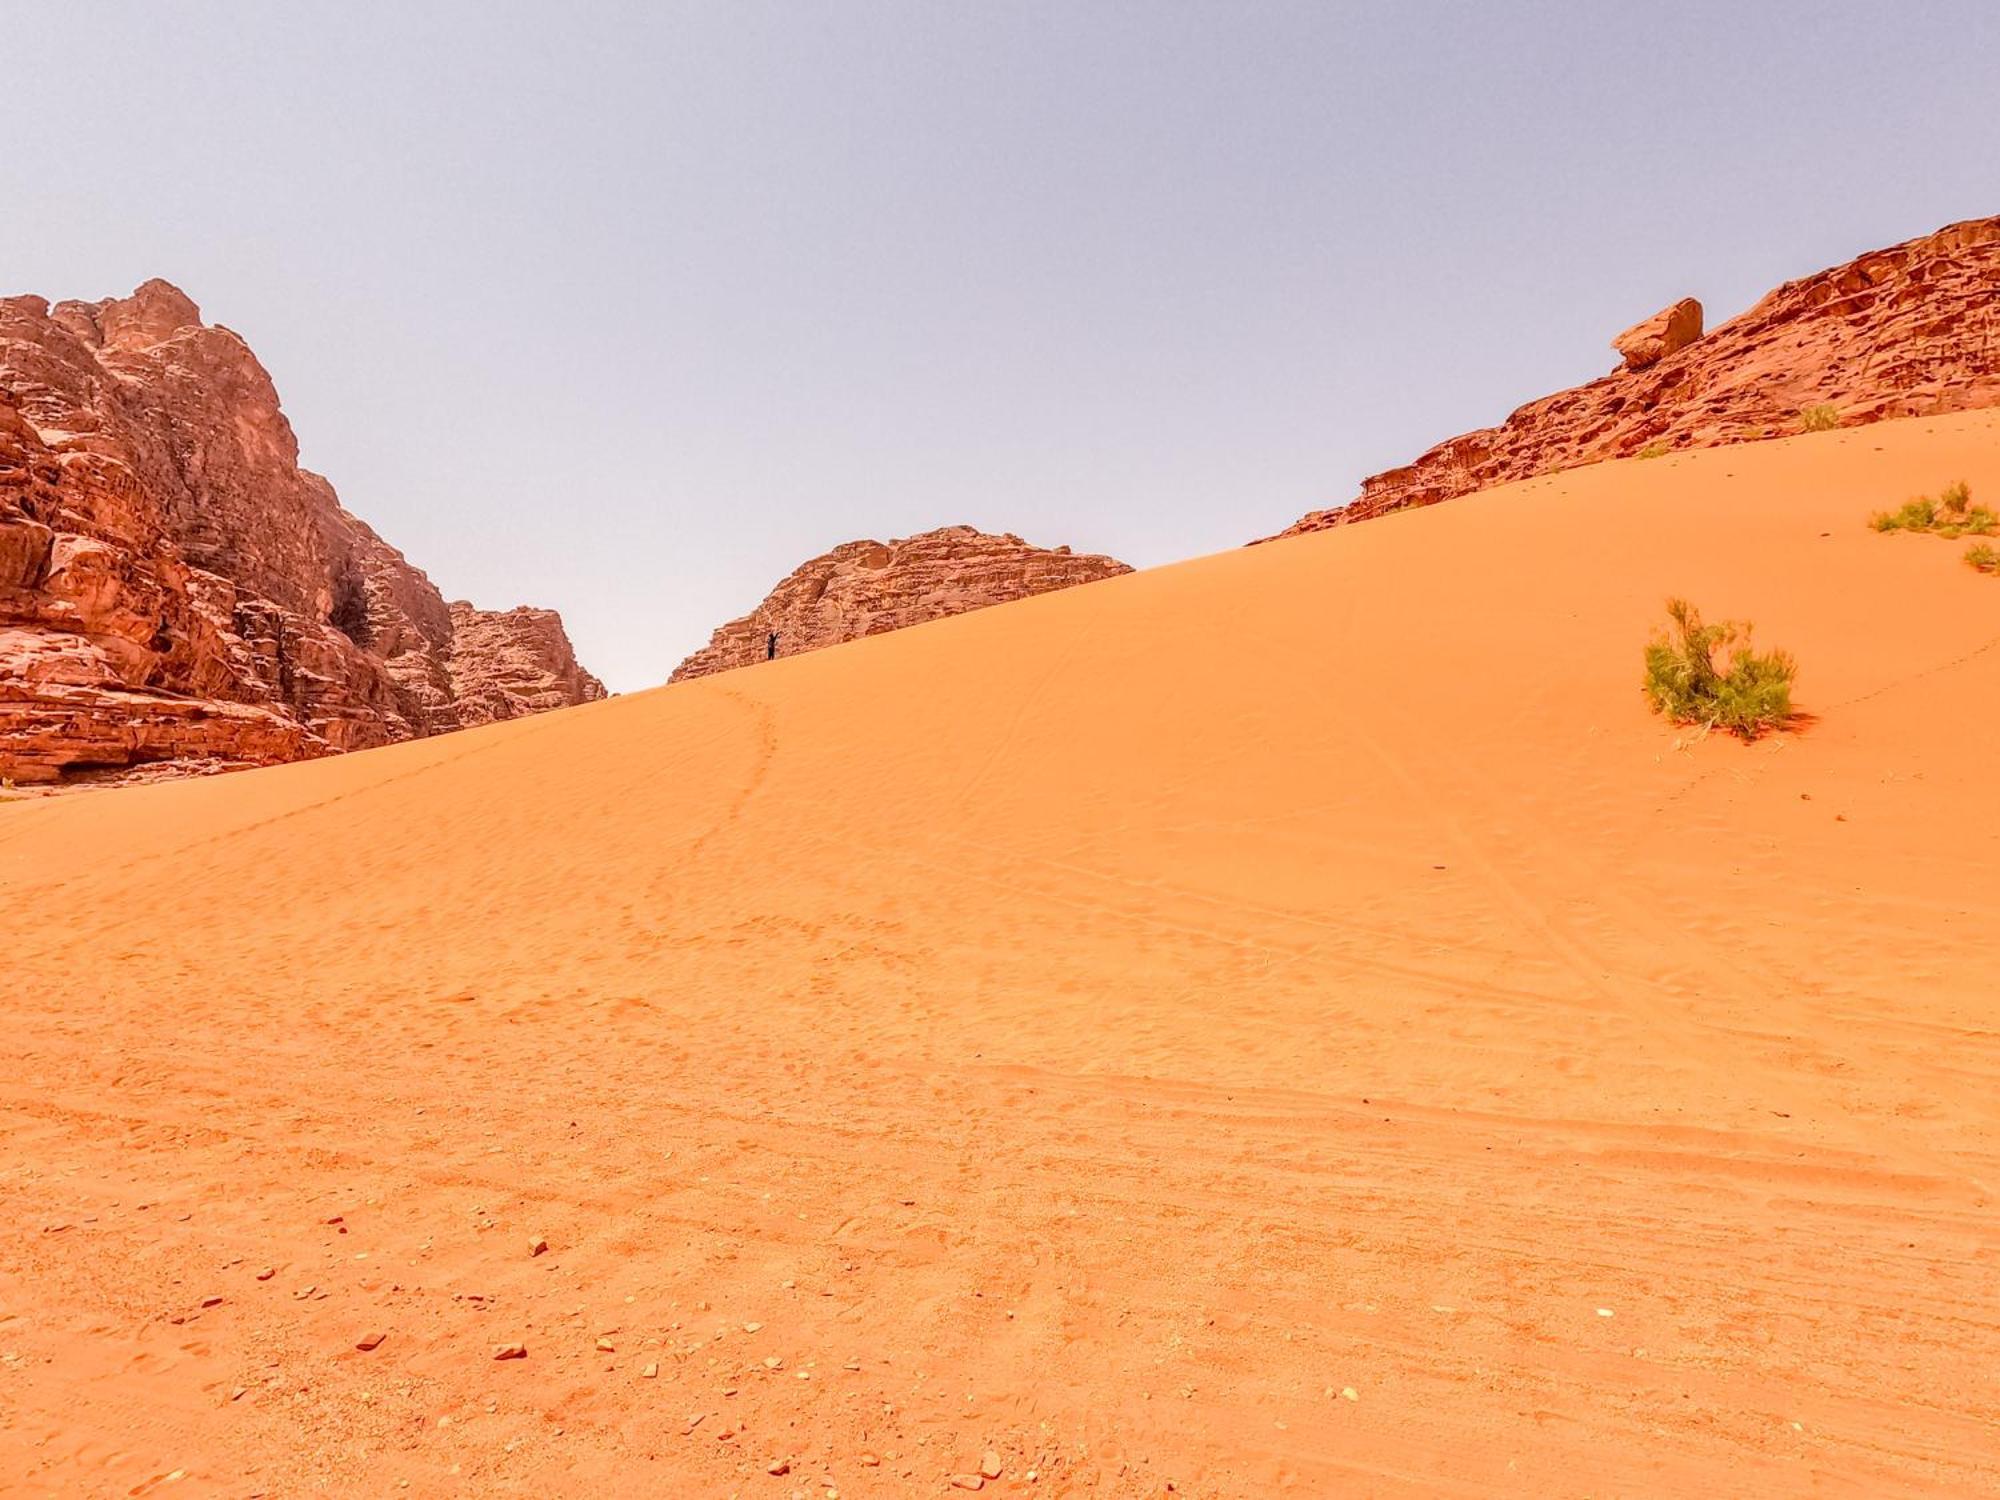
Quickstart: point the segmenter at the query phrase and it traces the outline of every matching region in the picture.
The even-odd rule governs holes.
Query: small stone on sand
[[[998,1479],[1003,1472],[1003,1464],[999,1455],[994,1450],[987,1450],[982,1457],[979,1472],[986,1479]]]
[[[371,1332],[358,1339],[355,1344],[355,1348],[362,1351],[371,1351],[378,1347],[385,1339],[385,1334],[380,1332]]]
[[[492,1358],[496,1360],[508,1360],[525,1358],[527,1352],[525,1346],[519,1343],[508,1343],[495,1346],[493,1350]]]

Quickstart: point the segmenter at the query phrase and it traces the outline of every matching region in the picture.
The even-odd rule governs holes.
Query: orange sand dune
[[[992,1458],[988,1493],[1066,1495],[1990,1495],[2000,1491],[2000,964],[2000,589],[1937,539],[1869,533],[1867,512],[1958,478],[2000,498],[2000,416],[1986,412],[1603,467],[1027,601],[797,659],[526,721],[244,776],[0,806],[6,965],[0,1223],[0,1489],[12,1494],[936,1495]],[[1680,749],[1635,690],[1640,643],[1674,591],[1798,654],[1804,733]]]

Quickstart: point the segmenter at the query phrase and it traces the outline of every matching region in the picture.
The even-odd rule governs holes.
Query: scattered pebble
[[[641,1373],[642,1378],[650,1379],[657,1378],[659,1365],[655,1362],[650,1362],[644,1366]]]
[[[200,1304],[203,1309],[210,1308],[221,1304],[224,1299],[219,1295],[211,1295],[203,1298]]]
[[[600,1352],[615,1352],[615,1346],[609,1338],[599,1337],[596,1341],[596,1349]]]
[[[976,1491],[983,1489],[986,1481],[983,1476],[976,1474],[956,1474],[951,1477],[950,1482],[952,1486],[963,1490]]]
[[[763,1362],[766,1367],[773,1370],[776,1370],[782,1367],[783,1361],[780,1357],[772,1356],[766,1358]]]
[[[742,1325],[743,1331],[747,1334],[754,1334],[761,1330],[763,1325],[759,1322],[748,1322]]]
[[[994,1450],[987,1450],[982,1457],[979,1472],[986,1479],[998,1479],[1003,1472],[1003,1464],[999,1455]]]
[[[529,1239],[528,1252],[531,1258],[547,1253],[549,1246],[545,1237],[537,1235]]]
[[[865,1451],[857,1455],[857,1463],[864,1467],[880,1467],[881,1460],[879,1456],[870,1451]]]
[[[1343,1387],[1340,1392],[1342,1399],[1352,1402],[1358,1401],[1358,1394],[1354,1387]]]
[[[519,1343],[508,1343],[495,1346],[491,1357],[496,1360],[508,1360],[525,1358],[527,1352],[525,1346]]]
[[[275,1268],[268,1266],[264,1266],[255,1273],[255,1279],[261,1282],[271,1280],[275,1275]]]
[[[1612,1318],[1614,1314],[1612,1309],[1600,1307],[1596,1309],[1596,1315],[1602,1318]]]
[[[774,1476],[780,1476],[789,1472],[791,1466],[789,1460],[784,1458],[778,1458],[767,1465],[766,1472]]]
[[[357,1340],[354,1347],[358,1350],[365,1351],[371,1351],[378,1347],[385,1339],[385,1334],[381,1332],[371,1332]]]

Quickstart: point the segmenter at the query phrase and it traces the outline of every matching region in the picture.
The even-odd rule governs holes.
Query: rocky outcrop
[[[1011,534],[989,534],[961,524],[886,543],[870,540],[849,542],[801,566],[779,584],[755,611],[717,629],[708,645],[682,663],[671,680],[678,681],[765,661],[774,634],[778,655],[790,656],[859,638],[1130,572],[1129,566],[1108,557],[1036,547]]]
[[[578,664],[559,615],[551,610],[522,606],[506,611],[483,611],[462,600],[449,604],[452,632],[448,661],[458,722],[464,725],[516,718],[605,697],[603,685]]]
[[[1612,341],[1612,348],[1622,356],[1626,370],[1644,370],[1699,339],[1703,330],[1703,308],[1698,300],[1689,296],[1627,330]]]
[[[195,304],[166,282],[150,281],[128,298],[51,305],[36,296],[0,300],[0,777],[20,783],[230,769],[372,746],[603,694],[562,645],[547,683],[530,687],[521,674],[535,654],[483,625],[461,644],[454,615],[425,575],[341,507],[329,483],[298,466],[296,441],[268,375],[236,333],[203,324]],[[552,615],[525,633],[562,634]]]
[[[1779,287],[1746,312],[1702,335],[1699,305],[1687,298],[1614,341],[1626,362],[1609,376],[1523,406],[1499,426],[1464,434],[1432,448],[1411,464],[1370,477],[1353,503],[1306,516],[1283,535],[1319,530],[1435,502],[1491,486],[1608,459],[1777,437],[1801,432],[1807,408],[1831,406],[1841,426],[2000,405],[2000,216],[1968,221]]]

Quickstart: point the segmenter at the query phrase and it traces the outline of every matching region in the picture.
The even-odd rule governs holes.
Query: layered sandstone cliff
[[[2000,216],[1968,221],[1781,286],[1744,313],[1703,335],[1700,305],[1686,298],[1613,341],[1626,362],[1607,377],[1524,405],[1500,425],[1449,439],[1405,466],[1370,477],[1349,506],[1311,513],[1282,534],[1288,535],[1345,524],[1528,477],[1614,458],[1783,436],[1804,430],[1810,409],[1827,407],[1840,426],[1901,416],[1930,415],[2000,404]]]
[[[678,681],[764,661],[775,637],[777,654],[787,656],[1129,572],[1129,566],[1105,556],[1072,553],[1067,547],[1039,548],[1011,534],[988,534],[960,524],[885,543],[869,540],[850,542],[806,563],[784,579],[752,613],[719,627],[707,646],[684,661],[670,680]]]
[[[467,725],[510,719],[603,698],[603,685],[579,665],[559,615],[555,611],[524,606],[505,611],[483,611],[462,600],[449,604],[452,632],[448,661],[458,722]]]
[[[601,685],[577,668],[555,617],[534,610],[526,621],[447,605],[425,575],[341,506],[328,482],[298,466],[297,443],[268,374],[236,333],[204,324],[194,303],[166,282],[150,281],[128,298],[55,304],[30,296],[0,300],[0,777],[20,783],[230,769],[358,749],[604,695]]]

